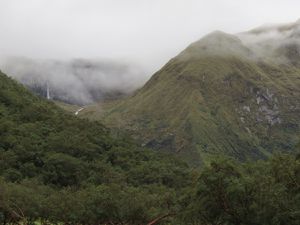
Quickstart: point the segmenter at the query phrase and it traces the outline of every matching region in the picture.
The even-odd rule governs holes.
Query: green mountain
[[[172,224],[177,225],[230,224],[237,225],[268,224],[272,225],[285,224],[298,225],[300,220],[299,212],[300,172],[300,155],[278,154],[269,160],[243,163],[224,157],[218,156],[201,168],[191,170],[187,165],[170,154],[152,151],[138,146],[130,139],[119,132],[112,133],[100,123],[78,118],[65,112],[53,103],[31,94],[27,89],[0,72],[0,224],[78,224],[153,225],[158,224],[167,225]],[[191,122],[198,114],[198,108],[207,96],[199,97],[199,92],[190,95],[190,89],[181,90],[181,85],[176,85],[177,91],[170,92],[187,108],[178,107],[173,111],[163,107],[161,112],[176,114],[173,120],[165,120],[171,124],[180,124],[180,118],[190,107],[195,105],[194,100],[200,101],[186,115]],[[149,84],[131,99],[137,98],[142,92],[144,98],[152,98],[150,90],[159,83],[154,76]],[[209,122],[221,121],[220,116],[231,109],[223,106],[222,110],[217,109],[210,114],[200,114],[215,120]],[[186,78],[178,78],[186,87],[192,80],[196,88],[200,81],[191,76]],[[164,72],[168,78],[164,85],[175,85],[170,73]],[[62,106],[74,114],[74,107],[66,104]],[[201,150],[196,150],[194,160],[203,156]],[[78,115],[90,112],[92,107],[83,109]],[[172,139],[168,140],[159,146],[170,146]],[[192,124],[188,124],[185,131],[192,131]],[[282,123],[283,119],[274,123],[271,127]],[[105,108],[114,108],[123,101]],[[193,150],[183,149],[187,153],[193,154]],[[230,123],[232,117],[228,116],[225,122]],[[147,129],[138,128],[146,135]],[[145,125],[156,124],[146,120]],[[182,95],[192,98],[182,100]],[[231,36],[225,35],[228,40],[233,40]],[[173,99],[169,99],[171,104],[176,105]],[[161,135],[165,128],[161,125]],[[247,56],[250,52],[242,50]],[[220,98],[208,98],[213,101]],[[170,93],[156,91],[161,94]],[[273,121],[265,120],[265,124]],[[158,113],[155,118],[160,118]],[[234,104],[227,100],[228,104]]]
[[[73,185],[79,187],[86,182],[101,183],[108,179],[112,182],[117,182],[124,179],[128,181],[139,182],[134,177],[130,177],[129,171],[134,170],[144,169],[150,166],[149,173],[152,173],[151,169],[155,170],[154,166],[165,167],[169,171],[182,169],[183,173],[187,167],[185,164],[168,155],[157,153],[138,146],[130,139],[123,134],[117,136],[111,133],[110,130],[98,122],[91,122],[84,119],[80,119],[68,114],[51,102],[34,95],[25,88],[5,75],[0,72],[0,176],[4,177],[7,181],[15,182],[19,182],[25,179],[34,178],[43,183],[60,187],[69,186]],[[63,174],[61,170],[63,165],[67,167],[70,166],[68,174]],[[154,183],[160,183],[162,178],[157,178],[151,177]],[[106,175],[114,175],[111,177],[106,177]],[[144,182],[153,183],[150,180]],[[161,176],[156,173],[152,175],[156,175]],[[108,174],[103,173],[105,170]]]
[[[300,132],[300,63],[300,50],[298,38],[300,23],[295,23],[289,25],[265,27],[236,35],[232,35],[217,31],[210,34],[192,44],[177,56],[169,61],[164,67],[152,76],[146,85],[129,98],[104,105],[95,105],[87,107],[82,111],[81,116],[96,120],[101,120],[106,124],[113,127],[124,128],[130,131],[136,139],[140,140],[142,145],[157,149],[164,149],[178,154],[195,164],[200,164],[212,155],[221,153],[232,156],[241,160],[266,158],[270,153],[278,150],[283,151],[291,151],[299,140]],[[276,30],[276,36],[270,35]]]
[[[70,224],[124,224],[128,222],[132,224],[146,224],[162,214],[167,214],[178,207],[176,196],[191,183],[192,179],[187,164],[171,156],[139,147],[131,140],[125,136],[115,136],[99,122],[91,122],[66,113],[53,103],[32,94],[19,84],[0,72],[0,223],[5,224],[31,224],[40,219],[52,224],[64,222]]]

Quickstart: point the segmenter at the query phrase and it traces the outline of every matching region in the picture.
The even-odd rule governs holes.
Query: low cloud
[[[50,60],[35,60],[27,58],[14,57],[1,60],[1,69],[10,76],[19,81],[41,95],[46,96],[47,84],[50,89],[50,96],[54,99],[60,100],[71,103],[80,104],[88,104],[97,101],[101,101],[106,99],[129,94],[144,84],[146,77],[145,72],[137,65],[127,62],[115,61],[103,59],[104,60],[73,59],[68,61]]]
[[[294,23],[265,25],[247,32],[239,33],[237,36],[242,40],[243,44],[253,51],[258,58],[267,58],[271,57],[272,58],[276,57],[279,60],[285,60],[287,55],[284,55],[283,49],[290,48],[290,46],[294,46],[295,50],[299,49],[300,43],[300,20]]]

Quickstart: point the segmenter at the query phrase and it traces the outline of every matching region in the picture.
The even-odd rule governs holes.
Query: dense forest
[[[64,112],[52,103],[34,95],[4,74],[0,74],[0,224],[69,224],[152,225],[156,224],[189,225],[262,225],[300,225],[300,157],[296,154],[276,154],[266,161],[246,162],[239,162],[223,156],[217,156],[201,168],[192,168],[187,164],[174,156],[140,147],[125,135],[116,135],[99,123],[77,118]]]

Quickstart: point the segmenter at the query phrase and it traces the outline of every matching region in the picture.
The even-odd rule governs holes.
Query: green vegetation
[[[126,137],[114,137],[107,128],[98,123],[80,119],[66,113],[52,103],[33,95],[20,85],[1,73],[0,78],[0,187],[0,219],[3,224],[24,222],[29,223],[36,221],[56,223],[61,222],[69,223],[102,224],[109,223],[118,224],[122,223],[139,224],[148,222],[163,214],[176,210],[176,199],[191,182],[190,170],[186,164],[169,155],[158,153],[139,147]]]
[[[300,112],[300,78],[300,69],[296,63],[278,64],[271,60],[253,60],[251,51],[232,35],[216,32],[193,44],[154,75],[143,88],[127,99],[109,103],[99,110],[99,105],[86,107],[78,116],[73,115],[78,108],[69,104],[54,103],[33,95],[26,89],[0,72],[0,223],[4,225],[19,224],[111,225],[287,225],[300,225]],[[118,128],[125,128],[146,147],[137,144]],[[190,163],[201,167],[191,167],[175,155],[163,151],[175,151]],[[114,128],[113,132],[100,123],[99,118]],[[161,151],[148,150],[148,146]],[[255,161],[247,159],[265,159]],[[79,116],[91,119],[80,119]]]
[[[54,101],[55,104],[59,107],[63,109],[67,112],[72,113],[70,114],[75,114],[76,111],[81,108],[80,106],[76,105],[72,105],[64,102],[58,101]]]
[[[64,112],[52,103],[35,96],[14,81],[0,73],[0,223],[5,224],[71,224],[152,225],[156,224],[189,225],[209,225],[216,224],[251,225],[255,224],[276,225],[298,225],[300,221],[300,156],[278,154],[267,161],[241,163],[227,157],[217,157],[201,169],[190,169],[186,164],[172,156],[158,152],[140,148],[126,137],[113,137],[108,129],[97,122],[79,119]]]
[[[266,158],[274,151],[292,151],[299,141],[300,129],[300,74],[300,67],[286,61],[279,63],[271,58],[264,59],[254,58],[252,51],[243,45],[237,37],[220,32],[215,32],[194,43],[176,57],[171,60],[146,83],[146,85],[129,98],[105,105],[95,105],[86,107],[81,116],[94,120],[100,120],[108,126],[127,129],[138,140],[146,146],[156,149],[175,152],[193,164],[199,165],[203,164],[216,154],[225,154],[241,160]]]
[[[222,158],[212,161],[210,165],[203,168],[194,191],[187,198],[189,203],[181,217],[182,224],[202,224],[204,225],[213,224],[252,225],[272,225],[287,224],[296,225],[300,223],[300,161],[294,157],[289,155],[276,155],[268,161],[264,161],[240,164],[230,159]]]
[[[148,225],[153,224],[194,225],[228,224],[237,225],[283,225],[287,224],[296,225],[300,224],[300,161],[289,155],[278,155],[266,162],[249,163],[241,164],[227,158],[220,158],[212,161],[208,166],[204,167],[191,186],[186,188],[182,194],[178,195],[161,186],[152,186],[137,187],[114,184],[91,185],[78,189],[71,187],[58,189],[25,180],[20,183],[6,183],[0,180],[0,219],[3,224],[17,224],[21,223],[32,224],[38,221],[43,224],[109,224]]]
[[[300,221],[300,158],[292,155],[276,155],[269,160],[249,163],[239,163],[223,156],[213,160],[201,169],[191,169],[184,163],[169,155],[140,148],[125,136],[113,137],[109,130],[97,122],[79,119],[64,112],[52,103],[35,96],[14,81],[0,73],[0,224],[71,224],[152,225],[156,224],[189,225],[210,225],[214,224],[251,225],[255,224],[276,225],[298,225]]]

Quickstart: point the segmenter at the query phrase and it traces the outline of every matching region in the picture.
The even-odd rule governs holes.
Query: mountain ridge
[[[202,164],[214,154],[224,154],[232,156],[241,160],[267,158],[273,151],[292,151],[300,136],[300,100],[300,67],[293,60],[297,61],[294,52],[289,48],[285,39],[281,42],[276,39],[276,44],[267,52],[268,46],[265,39],[248,44],[245,37],[235,36],[218,31],[209,34],[193,43],[171,60],[150,78],[148,82],[132,96],[106,105],[95,105],[86,108],[82,116],[92,119],[101,120],[109,126],[115,126],[129,130],[136,139],[140,140],[141,144],[156,149],[164,149],[168,151],[175,152],[195,164]],[[259,45],[263,45],[264,49],[268,54],[264,56],[264,52],[259,51]],[[291,53],[291,58],[287,57]]]

